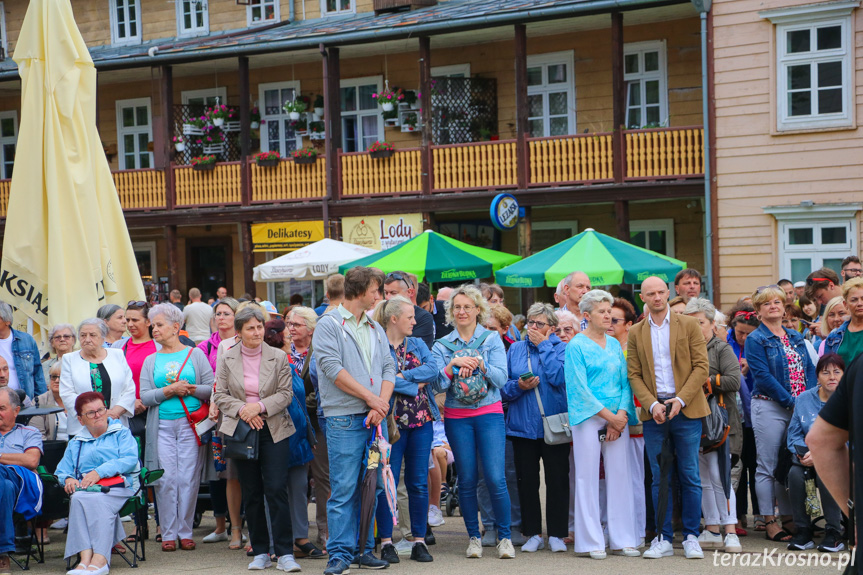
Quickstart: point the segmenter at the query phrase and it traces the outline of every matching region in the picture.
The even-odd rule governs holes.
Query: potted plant
[[[308,123],[306,119],[302,118],[291,122],[290,125],[291,129],[299,136],[304,136],[308,134]]]
[[[411,90],[406,90],[404,93],[403,103],[407,104],[412,110],[416,110],[419,106],[418,92]]]
[[[368,147],[368,152],[369,156],[376,159],[380,159],[389,158],[393,154],[395,149],[393,144],[385,141],[377,141]]]
[[[193,169],[201,171],[211,171],[215,169],[217,159],[215,155],[205,155],[201,156],[198,156],[191,158],[191,164]]]
[[[171,139],[177,152],[183,152],[185,149],[185,144],[184,140],[182,136],[175,136]]]
[[[260,128],[261,117],[260,112],[258,107],[252,107],[250,114],[250,128],[255,130]]]
[[[317,156],[317,151],[312,147],[308,147],[296,150],[292,153],[293,159],[296,164],[312,164],[316,162]]]
[[[380,93],[373,93],[372,98],[376,99],[384,112],[388,112],[392,111],[397,103],[404,99],[404,95],[401,89],[397,88],[393,90],[387,89]]]
[[[324,99],[322,95],[318,94],[315,98],[314,103],[314,114],[319,117],[323,117],[324,113]]]
[[[417,128],[418,119],[418,115],[415,113],[407,113],[404,117],[402,124],[402,132],[415,132]]]
[[[325,139],[325,125],[323,121],[316,121],[309,123],[310,138],[314,140],[320,140]]]
[[[199,135],[203,134],[203,129],[208,123],[207,116],[201,116],[197,118],[191,118],[187,123],[183,124],[183,135]]]
[[[207,110],[206,116],[214,126],[219,127],[223,126],[226,120],[233,115],[231,110],[225,105],[218,105],[218,104]]]
[[[267,152],[261,152],[254,155],[254,158],[257,165],[263,167],[277,167],[281,159],[281,158],[278,152],[274,151],[269,151]]]
[[[306,111],[307,107],[305,103],[300,99],[298,98],[292,101],[286,101],[283,106],[283,110],[288,114],[290,119],[295,121],[300,119],[300,114]]]

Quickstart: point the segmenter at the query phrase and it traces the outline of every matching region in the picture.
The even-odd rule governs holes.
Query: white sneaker
[[[263,570],[272,567],[272,563],[270,559],[268,554],[261,554],[254,557],[253,561],[248,565],[248,570]]]
[[[437,527],[445,524],[441,509],[434,505],[430,505],[428,513],[428,524],[433,527]]]
[[[131,515],[125,515],[127,516],[122,516],[120,519],[121,522],[131,522],[132,520],[132,519]]]
[[[598,550],[592,551],[591,550],[589,554],[591,559],[599,560],[603,560],[606,559],[607,555],[606,551],[604,549],[602,550]]]
[[[289,572],[300,572],[301,568],[299,564],[294,560],[294,556],[292,554],[288,554],[279,557],[277,564],[277,569],[282,571]]]
[[[654,538],[649,549],[643,553],[642,557],[650,559],[658,559],[663,557],[672,556],[674,553],[672,545],[670,541],[663,539]]]
[[[481,540],[475,537],[471,537],[469,543],[466,553],[466,558],[482,558],[482,547]]]
[[[66,572],[66,575],[81,575],[87,573],[88,569],[88,566],[82,564],[81,568],[75,568],[70,570]]]
[[[50,529],[61,530],[65,529],[68,525],[68,518],[61,518],[50,525]]]
[[[521,551],[524,552],[532,553],[545,548],[545,544],[543,538],[539,535],[531,536],[525,544],[521,546]]]
[[[501,539],[497,546],[498,554],[500,559],[511,559],[515,558],[515,550],[512,543],[511,539]]]
[[[704,555],[697,538],[693,535],[688,535],[684,541],[683,544],[686,559],[703,559]]]
[[[549,537],[548,541],[550,549],[552,553],[565,552],[567,549],[566,545],[562,539],[557,537]]]
[[[203,543],[212,543],[224,541],[228,541],[229,537],[226,531],[221,533],[213,532],[208,535],[203,538]]]
[[[699,544],[702,549],[721,549],[723,546],[723,539],[721,534],[716,534],[712,533],[706,529],[704,529],[697,539]]]
[[[742,547],[738,537],[736,534],[726,534],[724,541],[724,551],[727,553],[742,553]]]
[[[631,547],[626,547],[621,549],[613,551],[613,555],[619,556],[632,557],[640,557],[641,553],[635,548]]]
[[[413,544],[405,539],[401,539],[401,540],[393,545],[398,555],[410,555],[412,550]]]

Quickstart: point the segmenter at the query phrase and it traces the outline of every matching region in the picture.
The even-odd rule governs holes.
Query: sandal
[[[181,539],[180,549],[185,550],[196,550],[196,544],[193,539]]]
[[[765,538],[770,541],[779,542],[787,542],[792,539],[792,535],[788,533],[782,528],[771,537],[766,530],[766,526],[780,522],[778,519],[774,519],[765,523]]]
[[[163,541],[161,545],[162,551],[165,552],[171,552],[176,551],[176,541]]]
[[[155,536],[155,542],[160,543],[163,541],[162,538],[162,534],[160,533]]]
[[[738,537],[743,537],[748,535],[748,533],[746,529],[740,528],[736,528],[736,533]]]
[[[294,543],[294,554],[295,558],[305,558],[318,559],[325,558],[326,554],[310,542],[308,542],[301,545]]]
[[[764,519],[759,517],[754,520],[754,530],[757,531],[762,531],[760,532],[766,531],[766,524],[764,520]]]

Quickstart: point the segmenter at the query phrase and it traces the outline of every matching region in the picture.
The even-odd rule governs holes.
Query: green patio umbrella
[[[556,287],[559,282],[573,271],[584,271],[594,286],[613,285],[621,283],[637,284],[653,274],[666,281],[671,281],[677,272],[687,267],[687,263],[628,243],[588,228],[579,234],[496,272],[497,283],[504,286],[530,288],[543,286]]]
[[[492,276],[494,271],[520,260],[519,256],[470,245],[429,230],[403,243],[375,254],[350,262],[339,267],[341,273],[355,266],[375,267],[386,273],[397,270],[415,274],[420,281],[439,282],[465,281]]]

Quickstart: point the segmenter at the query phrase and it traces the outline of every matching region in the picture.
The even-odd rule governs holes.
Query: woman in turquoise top
[[[574,337],[567,346],[565,360],[565,375],[569,416],[574,446],[575,490],[574,552],[589,553],[592,559],[606,558],[604,535],[600,521],[599,474],[600,454],[604,460],[609,547],[618,555],[638,557],[634,512],[634,498],[631,486],[628,455],[629,441],[628,425],[638,423],[631,389],[628,381],[626,362],[619,341],[605,333],[611,327],[613,296],[602,290],[592,290],[582,297],[579,308],[587,324],[586,329]]]
[[[145,467],[164,469],[164,475],[160,480],[156,492],[163,538],[162,551],[176,551],[178,537],[183,550],[196,549],[192,536],[192,526],[206,444],[201,447],[186,415],[187,410],[191,414],[210,398],[214,381],[214,375],[206,356],[200,349],[187,347],[179,341],[179,333],[183,320],[182,312],[171,304],[158,304],[147,313],[153,329],[152,336],[162,348],[144,360],[141,372],[141,401],[148,407],[145,457]]]

